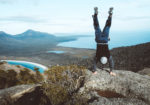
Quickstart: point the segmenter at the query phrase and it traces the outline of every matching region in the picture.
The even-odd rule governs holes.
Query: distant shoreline
[[[2,60],[0,61],[4,61],[8,62],[7,61],[9,62],[10,61],[18,63],[28,63],[34,65],[43,69],[44,70],[48,70],[48,67],[44,66],[44,65],[32,62],[26,61],[13,60]]]
[[[93,36],[89,36],[87,37],[79,37],[75,40],[72,40],[58,43],[57,46],[57,47],[61,47],[74,48],[80,48],[87,49],[91,49],[95,50],[96,48],[96,43],[94,39],[96,38]],[[115,48],[126,47],[135,46],[141,44],[149,43],[150,41],[150,40],[144,41],[141,39],[139,39],[135,41],[132,41],[135,39],[126,40],[128,39],[124,40],[124,39],[128,37],[126,37],[121,39],[117,38],[112,38],[110,42],[108,42],[109,44],[109,49],[111,50]]]

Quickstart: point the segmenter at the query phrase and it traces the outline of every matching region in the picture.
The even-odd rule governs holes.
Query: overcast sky
[[[111,31],[148,31],[150,28],[150,0],[0,0],[0,31],[4,31],[10,34],[16,34],[21,33],[27,30],[27,29],[31,29],[44,32],[53,33],[53,34],[58,33],[90,33],[94,31],[93,27],[93,23],[91,15],[93,14],[93,7],[98,5],[99,9],[99,19],[101,26],[102,29],[104,25],[108,15],[108,10],[110,6],[114,7],[113,21]]]

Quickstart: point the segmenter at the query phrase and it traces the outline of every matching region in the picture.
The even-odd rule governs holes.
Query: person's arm
[[[114,64],[112,56],[110,56],[109,59],[109,63],[110,71],[110,75],[115,76],[117,75],[113,72],[112,71],[114,68]]]
[[[96,67],[97,69],[97,60],[96,55],[93,60],[95,60],[93,62],[93,66],[92,70],[93,74],[97,74]]]

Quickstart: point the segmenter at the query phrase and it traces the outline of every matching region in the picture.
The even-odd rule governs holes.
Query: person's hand
[[[99,72],[96,71],[92,73],[94,74],[95,75]]]
[[[110,75],[115,76],[116,76],[116,73],[110,72]]]
[[[98,7],[94,7],[94,10],[95,14],[98,14]]]

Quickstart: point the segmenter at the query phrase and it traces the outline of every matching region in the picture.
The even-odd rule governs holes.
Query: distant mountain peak
[[[0,34],[7,34],[3,31],[0,31]]]
[[[13,37],[11,35],[4,32],[5,31],[0,31],[0,37]]]
[[[26,35],[30,36],[34,35],[38,33],[38,31],[35,31],[31,29],[29,29],[23,33],[22,34],[26,36]]]
[[[26,31],[24,32],[37,32],[33,30],[31,30],[33,29],[29,29]]]
[[[28,29],[28,30],[23,33],[33,33],[38,32],[31,29]]]

